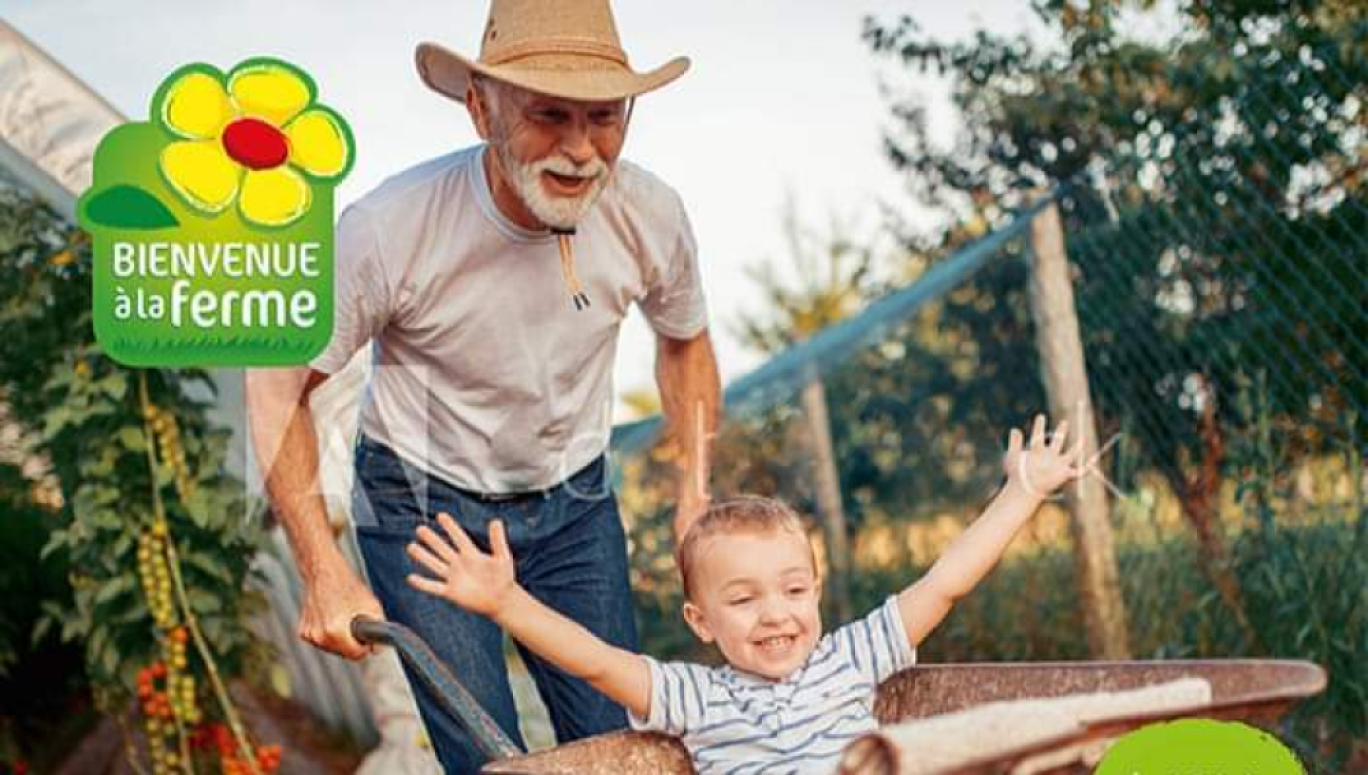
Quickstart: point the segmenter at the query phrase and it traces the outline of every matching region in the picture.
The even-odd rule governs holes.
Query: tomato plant
[[[262,601],[244,587],[262,536],[260,521],[250,514],[242,485],[223,469],[230,433],[207,420],[215,384],[203,370],[143,370],[124,367],[105,356],[93,337],[90,314],[91,260],[86,237],[36,201],[0,183],[0,399],[30,440],[30,453],[46,462],[45,476],[54,480],[61,494],[60,524],[42,551],[44,557],[65,560],[72,602],[47,601],[33,637],[52,631],[83,644],[86,670],[98,709],[119,718],[127,734],[137,725],[146,737],[153,772],[269,773],[279,763],[278,747],[253,747],[225,685],[262,656],[245,623]]]

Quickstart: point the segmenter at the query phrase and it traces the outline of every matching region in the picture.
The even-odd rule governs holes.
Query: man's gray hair
[[[511,87],[497,80],[488,78],[473,72],[470,77],[472,87],[478,93],[480,101],[487,109],[491,123],[503,127],[504,110],[512,103]]]

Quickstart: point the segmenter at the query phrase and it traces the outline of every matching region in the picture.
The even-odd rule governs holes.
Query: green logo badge
[[[315,83],[302,69],[278,59],[254,57],[225,73],[200,62],[179,68],[164,81],[152,99],[149,121],[122,125],[103,138],[94,156],[94,183],[77,205],[80,224],[93,235],[94,279],[93,323],[98,342],[112,358],[132,366],[259,366],[304,364],[327,346],[332,330],[333,244],[333,193],[354,162],[354,143],[348,124],[333,110],[319,103]]]
[[[1096,770],[1095,775],[1176,775],[1190,773],[1205,775],[1304,775],[1305,771],[1291,751],[1273,736],[1259,729],[1239,723],[1197,719],[1185,719],[1150,725],[1123,736],[1109,749]]]

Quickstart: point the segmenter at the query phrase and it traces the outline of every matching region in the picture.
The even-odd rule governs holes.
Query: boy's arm
[[[513,561],[501,521],[490,522],[490,555],[482,552],[448,514],[438,513],[437,520],[451,540],[450,544],[425,525],[417,530],[420,543],[409,543],[408,554],[437,578],[409,574],[408,583],[415,588],[443,598],[470,611],[488,617],[526,647],[563,670],[578,677],[640,718],[648,716],[651,690],[651,674],[647,662],[641,656],[606,643],[575,622],[539,602],[515,582]]]
[[[957,538],[924,576],[900,593],[898,603],[907,636],[914,648],[944,619],[956,601],[971,591],[994,566],[1016,534],[1038,507],[1041,499],[1009,480],[985,511]]]
[[[915,647],[944,619],[956,601],[972,590],[996,564],[1016,534],[1029,520],[1046,496],[1063,484],[1081,475],[1081,443],[1069,451],[1063,446],[1068,422],[1062,422],[1048,441],[1045,432],[1045,417],[1037,416],[1029,448],[1024,448],[1021,431],[1013,429],[1004,463],[1008,480],[984,512],[950,546],[927,573],[898,596],[899,609],[909,642]]]
[[[520,587],[516,587],[507,605],[491,618],[523,645],[563,670],[582,679],[639,718],[648,717],[651,691],[651,673],[646,660],[640,655],[608,644],[577,623],[543,604]]]

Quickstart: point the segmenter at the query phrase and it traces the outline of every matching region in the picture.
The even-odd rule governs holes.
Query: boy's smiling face
[[[778,529],[770,531],[712,535],[704,539],[698,550],[694,571],[693,595],[684,607],[685,620],[703,642],[716,642],[729,664],[738,669],[772,680],[782,680],[807,661],[820,636],[820,582],[816,573],[812,551],[805,534],[790,530]]]

